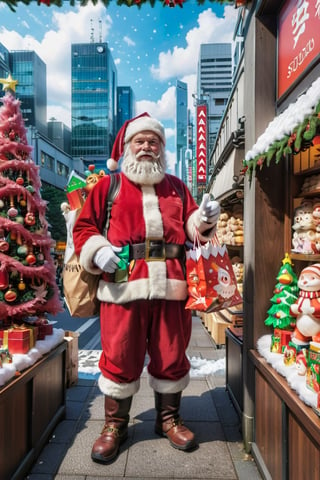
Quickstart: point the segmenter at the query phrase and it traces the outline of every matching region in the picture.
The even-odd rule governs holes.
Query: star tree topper
[[[17,86],[18,81],[13,79],[11,75],[10,73],[6,79],[2,78],[0,78],[0,83],[4,84],[3,85],[2,90],[4,90],[5,91],[10,89],[11,90],[14,92],[15,92],[16,84]]]

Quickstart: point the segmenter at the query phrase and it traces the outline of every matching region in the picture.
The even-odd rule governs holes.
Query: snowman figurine
[[[290,308],[290,314],[296,318],[296,327],[292,335],[292,341],[297,345],[305,344],[311,341],[313,337],[317,336],[320,332],[320,263],[319,263],[308,266],[302,270],[298,279],[299,296],[295,303],[292,304]]]

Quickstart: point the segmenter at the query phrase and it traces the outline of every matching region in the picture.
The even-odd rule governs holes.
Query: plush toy
[[[292,304],[290,308],[290,314],[296,318],[296,327],[292,336],[292,340],[295,344],[299,345],[307,343],[320,333],[320,262],[306,267],[302,270],[298,279],[299,296],[295,303]]]
[[[86,185],[83,189],[86,195],[90,194],[89,193],[96,184],[105,174],[104,170],[100,170],[98,173],[94,170],[96,166],[92,165],[89,165],[88,169],[90,173],[88,175],[86,179]]]

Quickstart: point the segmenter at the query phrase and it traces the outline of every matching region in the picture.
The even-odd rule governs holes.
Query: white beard
[[[165,175],[165,162],[163,153],[161,151],[159,158],[155,158],[154,160],[138,160],[131,150],[129,144],[125,151],[121,168],[123,173],[127,176],[128,179],[137,184],[142,185],[152,185],[160,183],[163,179]]]

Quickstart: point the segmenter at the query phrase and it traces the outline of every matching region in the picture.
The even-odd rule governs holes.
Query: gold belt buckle
[[[145,261],[165,261],[166,259],[165,247],[165,243],[162,238],[147,238],[145,241]],[[152,248],[156,248],[160,250],[160,255],[158,256],[154,256],[150,255],[151,251]],[[161,241],[161,245],[152,246],[152,242],[156,242],[160,243]]]

